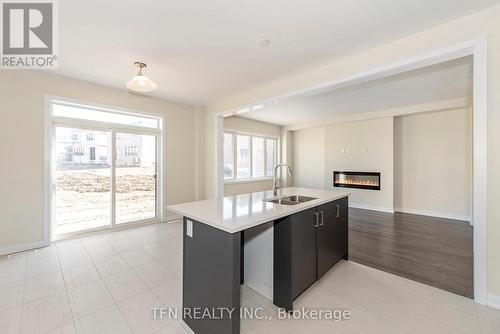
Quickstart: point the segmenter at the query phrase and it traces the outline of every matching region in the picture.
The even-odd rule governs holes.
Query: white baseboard
[[[471,217],[469,216],[464,216],[445,213],[425,210],[410,209],[404,208],[395,208],[394,210],[397,212],[407,213],[412,214],[428,216],[449,219],[465,221],[471,223]]]
[[[48,246],[51,243],[48,243],[42,240],[43,241],[40,241],[18,245],[13,245],[0,247],[0,256],[5,255],[21,252],[39,248]]]
[[[497,296],[490,294],[488,296],[488,306],[495,308],[500,310],[500,296]]]
[[[363,209],[377,211],[392,213],[394,213],[394,211],[392,208],[388,208],[372,206],[362,204],[350,203],[349,202],[349,207]]]

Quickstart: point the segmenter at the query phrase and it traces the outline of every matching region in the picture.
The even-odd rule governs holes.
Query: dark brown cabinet
[[[292,215],[275,221],[274,226],[274,283],[273,290],[274,304],[288,310],[293,309],[293,301],[312,284],[319,279],[337,262],[342,258],[347,258],[348,250],[348,198],[346,197]]]
[[[325,204],[318,207],[319,219],[317,238],[317,279],[319,279],[330,270],[332,266],[347,254],[348,250],[348,221],[347,198],[343,198],[334,202]]]
[[[316,223],[317,210],[315,208],[300,212],[291,216],[292,232],[292,243],[293,275],[292,294],[294,299],[302,293],[306,289],[317,280],[317,275],[316,271],[317,265],[317,233],[316,229],[312,227]]]

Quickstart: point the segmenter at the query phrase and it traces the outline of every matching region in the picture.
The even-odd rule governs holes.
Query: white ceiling
[[[465,57],[459,59],[371,81],[365,83],[319,93],[293,97],[280,101],[275,104],[271,103],[260,109],[246,112],[238,116],[289,127],[295,129],[315,124],[322,124],[340,118],[374,112],[463,98],[471,100],[472,96],[472,57]]]
[[[125,89],[125,83],[135,74],[134,61],[142,61],[149,64],[145,74],[158,83],[160,88],[153,96],[194,104],[208,104],[254,86],[320,65],[330,60],[367,49],[498,3],[500,0],[435,0],[431,1],[409,0],[295,0],[214,0],[210,1],[194,0],[116,0],[112,1],[92,0],[59,0],[59,74]],[[257,47],[257,39],[270,38],[271,46],[263,48]]]

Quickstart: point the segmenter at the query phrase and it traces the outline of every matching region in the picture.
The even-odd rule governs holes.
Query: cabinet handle
[[[318,212],[314,212],[315,218],[315,225],[314,223],[313,227],[318,228],[319,224],[319,214]]]
[[[323,226],[324,224],[324,213],[323,211],[319,211],[320,217],[321,217],[320,221],[319,226]]]
[[[336,217],[339,218],[340,216],[340,205],[336,205]]]

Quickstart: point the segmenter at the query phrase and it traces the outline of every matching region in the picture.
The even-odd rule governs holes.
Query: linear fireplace
[[[333,186],[336,187],[354,188],[374,190],[380,190],[380,172],[365,172],[343,171],[334,171],[333,176]]]

